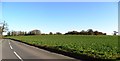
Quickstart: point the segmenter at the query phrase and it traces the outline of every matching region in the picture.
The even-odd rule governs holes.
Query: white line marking
[[[14,51],[14,54],[22,61],[24,60]]]
[[[9,46],[11,44],[9,40]]]
[[[10,44],[10,48],[13,49],[13,48]]]
[[[14,54],[22,61],[24,60],[14,51]],[[9,40],[10,49],[14,49],[13,48],[11,45],[10,41]]]

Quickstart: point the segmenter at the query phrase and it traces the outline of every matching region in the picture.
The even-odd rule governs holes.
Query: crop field
[[[118,50],[118,36],[101,36],[103,35],[98,36],[84,35],[39,35],[35,36],[10,36],[6,38],[11,38],[23,41],[24,42],[25,42],[36,45],[49,47],[52,48],[68,52],[80,54],[84,54],[92,57],[104,59],[115,59],[119,57]]]

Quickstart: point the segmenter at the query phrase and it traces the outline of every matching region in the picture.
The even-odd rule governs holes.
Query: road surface
[[[26,44],[19,42],[7,39],[0,39],[0,49],[1,55],[0,56],[1,58],[0,59],[2,59],[2,61],[79,61],[75,59],[70,57],[59,54],[58,54],[51,52],[41,49],[40,49],[36,47],[30,46]]]

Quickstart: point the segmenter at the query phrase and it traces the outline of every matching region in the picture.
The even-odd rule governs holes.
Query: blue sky
[[[3,2],[118,2],[120,0],[0,0]]]
[[[2,11],[3,15],[2,19],[6,21],[7,22],[9,26],[9,30],[12,31],[12,30],[19,31],[19,30],[24,31],[29,31],[35,29],[37,29],[41,30],[42,33],[47,33],[51,32],[55,33],[56,32],[60,32],[64,33],[66,32],[75,30],[78,31],[90,29],[96,30],[100,31],[105,32],[108,34],[112,34],[114,30],[118,31],[118,6],[117,2],[25,2],[3,2],[2,5]]]

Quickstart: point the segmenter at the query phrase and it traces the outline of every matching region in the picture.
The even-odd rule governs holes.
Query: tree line
[[[7,36],[17,36],[30,35],[41,35],[41,31],[39,30],[33,30],[28,32],[24,31],[9,31],[7,34]]]
[[[91,30],[93,29],[88,29],[87,31],[83,30],[79,32],[77,31],[70,31],[64,34],[67,35],[105,35],[107,34],[102,32],[96,31]]]
[[[88,29],[87,31],[83,30],[79,32],[77,31],[70,31],[64,34],[63,34],[60,32],[52,33],[51,31],[49,34],[41,33],[41,31],[36,29],[37,30],[32,30],[28,32],[24,31],[9,31],[8,30],[8,26],[6,22],[4,21],[5,22],[0,22],[0,36],[3,36],[3,32],[7,32],[8,31],[8,32],[7,35],[9,36],[13,36],[26,35],[108,35],[105,33],[97,31],[93,31],[92,29]],[[117,35],[119,33],[116,31],[112,31],[114,32],[113,35]]]
[[[41,31],[39,30],[32,30],[28,32],[22,31],[11,31],[10,33],[10,30],[7,34],[7,36],[16,36],[27,35],[25,36],[30,35],[105,35],[107,34],[102,32],[96,31],[91,30],[93,29],[88,29],[87,31],[83,30],[79,32],[77,31],[68,31],[67,33],[63,34],[59,32],[54,33],[50,32],[49,34],[41,33]]]

